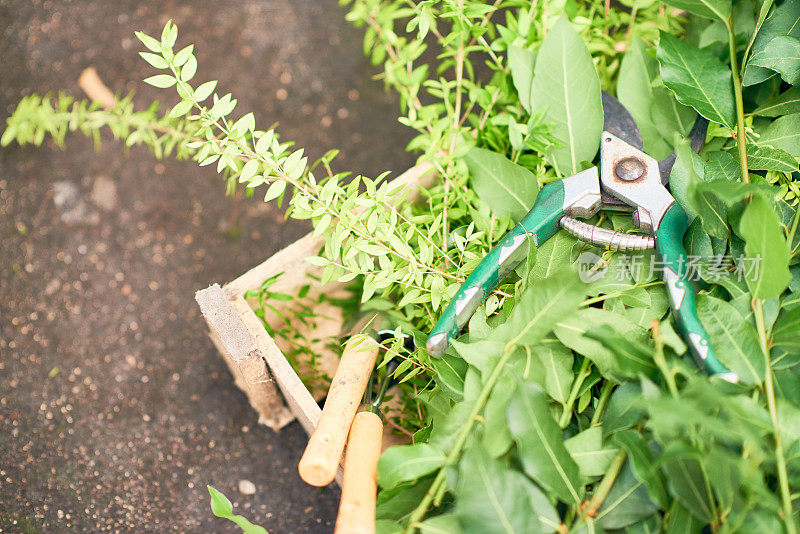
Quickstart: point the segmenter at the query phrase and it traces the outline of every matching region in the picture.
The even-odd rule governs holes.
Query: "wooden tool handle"
[[[364,334],[353,337],[347,342],[341,359],[333,378],[321,415],[298,466],[299,475],[307,483],[316,486],[325,486],[333,481],[341,458],[348,432],[373,370],[379,349],[379,343]]]
[[[345,460],[342,493],[334,534],[375,534],[375,515],[377,484],[377,465],[381,452],[383,424],[379,415],[368,410],[357,413],[350,430]]]

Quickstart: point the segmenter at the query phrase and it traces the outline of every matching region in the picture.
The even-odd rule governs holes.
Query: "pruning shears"
[[[710,373],[730,382],[737,382],[739,378],[718,360],[709,342],[709,337],[697,314],[695,295],[688,273],[689,258],[682,242],[689,222],[686,214],[666,187],[676,158],[675,152],[660,162],[643,152],[641,135],[633,118],[617,99],[603,92],[604,128],[600,143],[600,164],[567,178],[547,184],[541,189],[531,210],[502,239],[480,263],[467,279],[447,307],[428,337],[427,348],[431,356],[439,358],[484,300],[510,272],[526,259],[531,241],[537,247],[562,228],[580,240],[590,244],[624,252],[654,248],[660,263],[674,317],[691,353],[701,367]],[[601,210],[631,212],[634,225],[647,235],[630,234],[596,226],[579,220],[591,217]],[[689,135],[693,150],[699,151],[705,139],[708,121],[699,115]]]

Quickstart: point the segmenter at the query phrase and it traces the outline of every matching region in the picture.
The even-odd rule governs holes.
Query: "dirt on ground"
[[[308,231],[257,199],[229,200],[213,168],[199,168],[191,162],[157,161],[145,148],[126,150],[107,134],[99,150],[87,139],[73,133],[62,150],[49,141],[39,148],[11,146],[0,150],[0,532],[237,532],[239,527],[211,515],[206,484],[218,488],[234,502],[236,511],[275,533],[331,531],[339,497],[336,487],[317,489],[302,484],[295,470],[307,437],[295,422],[277,434],[261,425],[213,347],[192,295],[213,282],[226,283]],[[306,148],[313,159],[331,148],[343,149],[335,167],[374,176],[385,170],[403,171],[414,162],[403,150],[411,134],[396,122],[398,103],[373,77],[377,72],[362,55],[361,30],[349,27],[336,0],[105,1],[0,0],[0,125],[23,95],[62,91],[82,97],[76,81],[85,67],[93,66],[113,92],[135,91],[139,108],[158,98],[167,106],[177,101],[169,91],[159,91],[140,82],[155,71],[139,58],[135,29],[157,35],[168,18],[179,26],[178,46],[194,42],[199,64],[196,80],[219,79],[218,91],[235,93],[238,114],[254,111],[260,128],[278,121],[282,137]]]

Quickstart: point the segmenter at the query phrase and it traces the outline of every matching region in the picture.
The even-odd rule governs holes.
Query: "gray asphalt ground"
[[[212,168],[198,169],[192,162],[157,161],[144,149],[125,150],[107,135],[99,152],[84,137],[72,135],[63,152],[49,142],[41,148],[11,146],[0,151],[0,532],[237,532],[238,528],[211,515],[206,483],[219,488],[235,503],[236,511],[273,532],[330,532],[339,491],[306,487],[295,474],[306,436],[295,422],[279,434],[261,426],[212,345],[193,298],[194,291],[212,283],[229,281],[302,235],[308,228],[284,220],[282,214],[254,199],[232,203]],[[77,78],[84,68],[93,65],[113,91],[137,91],[136,102],[143,107],[155,97],[170,105],[176,101],[170,93],[146,87],[140,80],[154,73],[138,56],[134,29],[156,34],[170,17],[180,26],[178,45],[194,43],[200,66],[196,79],[220,79],[218,90],[232,91],[239,100],[238,112],[254,111],[261,127],[278,121],[281,134],[317,157],[331,147],[344,150],[335,167],[374,175],[386,169],[402,171],[413,163],[403,149],[411,135],[396,122],[397,102],[372,77],[376,71],[362,56],[360,30],[349,27],[335,0],[106,1],[0,0],[0,125],[23,95],[61,90],[78,96]],[[244,495],[237,488],[243,478],[254,483],[256,494]]]

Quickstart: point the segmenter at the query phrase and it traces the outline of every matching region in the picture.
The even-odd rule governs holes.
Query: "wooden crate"
[[[310,233],[231,282],[221,287],[215,284],[196,293],[196,299],[210,330],[210,335],[233,374],[237,385],[245,392],[252,406],[259,414],[260,422],[277,431],[296,418],[309,434],[313,431],[321,411],[317,401],[324,395],[324,391],[309,392],[281,350],[280,344],[269,335],[245,295],[250,290],[259,288],[266,279],[281,274],[269,291],[295,295],[323,271],[307,262],[305,258],[317,255],[324,243],[324,237],[315,237]],[[342,335],[342,319],[340,310],[332,305],[321,310],[314,308],[317,315],[313,337],[321,339]],[[430,164],[422,164],[414,167],[391,182],[392,186],[403,185],[409,190],[408,200],[414,200],[418,195],[417,185],[428,186],[435,176]],[[340,296],[345,290],[344,284],[332,282],[323,286],[312,284],[305,298],[306,302],[316,302],[323,291],[328,296]],[[332,376],[339,358],[323,341],[315,344],[322,369]],[[275,307],[298,305],[292,302],[278,302]],[[277,318],[266,318],[270,325]]]

